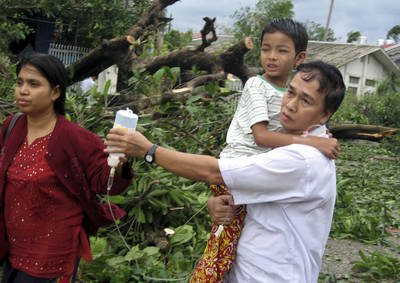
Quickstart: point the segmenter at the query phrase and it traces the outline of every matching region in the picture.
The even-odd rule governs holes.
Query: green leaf
[[[173,230],[176,232],[170,238],[170,244],[173,246],[178,246],[188,242],[194,237],[196,233],[193,231],[193,227],[189,225],[182,225],[184,226],[180,226]]]
[[[125,203],[125,197],[120,195],[117,195],[113,196],[109,196],[110,202],[114,204],[121,204]]]
[[[90,247],[93,259],[96,260],[94,259],[98,258],[103,255],[106,249],[107,245],[107,238],[97,237],[90,237]]]

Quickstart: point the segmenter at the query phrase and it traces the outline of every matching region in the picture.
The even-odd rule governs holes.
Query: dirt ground
[[[380,246],[363,244],[357,241],[345,239],[329,239],[325,251],[321,273],[334,274],[337,280],[343,280],[340,282],[349,282],[353,283],[364,282],[362,279],[358,279],[356,273],[352,270],[353,264],[350,263],[353,261],[360,261],[359,251],[362,250],[367,255],[378,249],[382,253],[388,256],[400,259],[399,248],[400,250],[400,230],[393,233],[393,236],[387,238],[390,246]],[[384,281],[387,282],[400,283],[400,278],[393,281]]]

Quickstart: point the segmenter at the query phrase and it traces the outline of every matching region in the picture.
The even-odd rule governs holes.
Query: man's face
[[[280,121],[282,126],[284,127],[287,133],[299,134],[307,130],[310,126],[318,124],[325,124],[327,121],[331,113],[330,111],[326,112],[323,111],[324,99],[324,95],[318,91],[320,85],[317,77],[307,82],[301,78],[308,75],[299,71],[293,78],[283,98],[281,109]]]

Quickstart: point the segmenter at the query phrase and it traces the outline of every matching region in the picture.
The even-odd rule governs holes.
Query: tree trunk
[[[379,140],[386,136],[400,132],[400,129],[391,128],[379,126],[372,125],[354,124],[347,125],[340,125],[328,127],[330,131],[335,138],[342,139],[346,138],[355,139],[363,139],[375,141]]]

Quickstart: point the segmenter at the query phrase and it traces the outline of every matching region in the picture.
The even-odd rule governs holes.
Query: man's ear
[[[296,55],[296,61],[295,65],[296,63],[295,67],[299,66],[302,62],[303,63],[306,57],[306,52],[304,51],[302,51],[297,54]]]
[[[326,124],[333,113],[333,111],[331,110],[326,110],[328,111],[324,111],[321,116],[320,123],[322,125]]]

